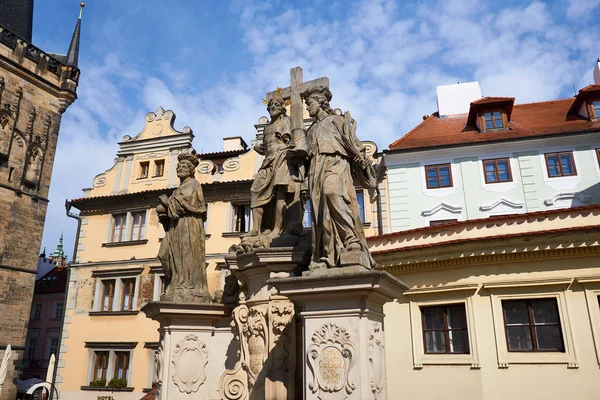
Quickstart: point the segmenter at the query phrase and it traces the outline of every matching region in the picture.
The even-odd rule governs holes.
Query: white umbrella
[[[53,383],[53,378],[55,362],[55,356],[53,353],[50,358],[46,376],[45,381],[46,379],[46,387],[49,391],[51,390],[50,383]]]
[[[1,395],[8,368],[9,361],[11,356],[12,349],[10,343],[6,348],[2,362],[0,365],[0,393]]]

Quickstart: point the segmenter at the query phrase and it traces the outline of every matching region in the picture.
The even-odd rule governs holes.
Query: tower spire
[[[78,65],[78,60],[80,39],[80,35],[81,23],[83,8],[85,7],[85,3],[81,1],[80,6],[80,11],[79,15],[71,41],[69,47],[67,54],[67,65],[77,67]]]

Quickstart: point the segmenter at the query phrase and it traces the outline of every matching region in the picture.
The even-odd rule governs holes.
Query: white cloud
[[[44,244],[52,248],[60,230],[67,226],[65,240],[74,238],[75,221],[65,219],[62,204],[64,198],[80,197],[80,188],[89,186],[94,175],[110,167],[120,139],[125,134],[136,135],[143,125],[143,115],[161,105],[177,114],[177,129],[190,125],[196,134],[194,145],[198,151],[216,151],[222,148],[222,136],[241,135],[248,141],[254,137],[254,124],[266,112],[260,101],[266,92],[289,85],[289,68],[303,66],[305,81],[328,75],[334,95],[332,106],[351,111],[358,122],[358,137],[375,141],[382,149],[421,122],[421,117],[436,111],[435,86],[462,81],[479,80],[485,95],[513,96],[520,102],[548,100],[570,92],[573,82],[579,88],[591,82],[591,70],[598,55],[591,35],[565,22],[562,13],[573,19],[592,15],[600,0],[586,0],[550,6],[538,1],[503,8],[490,0],[465,0],[431,1],[415,5],[389,0],[364,0],[351,3],[321,1],[298,9],[281,0],[263,1],[236,0],[228,6],[239,23],[243,43],[250,60],[214,82],[199,86],[196,74],[203,73],[202,66],[178,64],[173,61],[156,61],[161,70],[155,73],[116,52],[108,54],[99,65],[82,65],[82,80],[77,101],[64,116],[54,173]],[[193,61],[194,47],[183,41],[177,51]],[[103,41],[118,40],[111,25],[107,25]],[[242,57],[234,52],[229,58],[235,65]],[[120,20],[112,24],[119,28],[124,22]]]

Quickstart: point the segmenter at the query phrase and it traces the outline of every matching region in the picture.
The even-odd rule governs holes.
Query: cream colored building
[[[384,306],[389,399],[475,399],[479,400],[522,399],[600,399],[597,383],[600,378],[600,246],[600,205],[516,215],[500,216],[405,231],[369,238],[370,248],[380,266],[408,284],[409,289],[400,300]]]
[[[178,183],[175,172],[178,152],[191,148],[194,135],[189,126],[177,131],[173,126],[175,114],[160,108],[146,115],[144,128],[135,138],[125,136],[120,143],[114,165],[94,178],[92,187],[84,190],[84,198],[71,200],[72,206],[80,210],[81,220],[76,262],[71,265],[64,327],[58,365],[57,384],[62,399],[96,399],[102,396],[110,396],[114,399],[138,399],[151,388],[154,374],[154,352],[158,344],[158,324],[138,311],[149,301],[158,300],[162,289],[162,272],[156,256],[164,233],[154,209],[161,194],[170,194]],[[230,246],[239,242],[240,236],[250,229],[250,185],[263,159],[238,136],[224,138],[224,151],[199,155],[200,161],[195,177],[202,185],[207,208],[206,235],[208,289],[217,297],[224,283],[223,260]],[[376,235],[378,231],[377,203],[369,204],[367,191],[358,190],[367,235]],[[390,225],[386,212],[386,180],[381,183],[381,219],[383,231]],[[268,120],[263,116],[255,127],[260,138]],[[377,151],[374,142],[364,142],[370,155],[376,157]]]

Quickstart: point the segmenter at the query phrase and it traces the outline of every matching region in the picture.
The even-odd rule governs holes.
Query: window
[[[59,339],[57,336],[53,336],[48,338],[48,346],[46,354],[46,359],[49,359],[53,353],[57,358],[58,354],[59,343]],[[58,336],[58,333],[54,334]]]
[[[95,381],[98,386],[105,386],[111,379],[124,379],[129,385],[129,374],[131,358],[131,351],[127,350],[96,349],[92,353],[91,359],[93,364],[91,365],[90,386],[94,386]]]
[[[430,226],[432,227],[437,226],[441,226],[451,224],[459,221],[456,219],[446,219],[444,220],[434,220],[430,221]]]
[[[512,182],[512,177],[510,165],[510,162],[508,158],[503,158],[501,159],[492,159],[483,161],[483,165],[485,178],[485,182],[489,184],[489,183]]]
[[[155,177],[160,177],[164,175],[164,160],[156,160],[155,162],[154,160],[155,168]]]
[[[594,118],[600,118],[600,100],[597,100],[592,102],[592,107],[594,115]]]
[[[115,379],[127,379],[127,375],[129,363],[129,357],[130,353],[126,351],[119,351],[115,353],[115,363],[113,377]]]
[[[485,130],[496,129],[504,128],[504,125],[502,116],[502,112],[498,111],[490,112],[483,113],[483,118]]]
[[[132,311],[134,308],[134,302],[135,288],[136,278],[128,278],[126,279],[122,279],[122,283],[121,310],[124,311]]]
[[[469,346],[465,308],[464,304],[455,304],[446,306],[421,307],[424,348],[426,354],[431,353],[441,353],[450,354],[454,353],[469,354]]]
[[[357,192],[356,190],[357,204],[358,202],[359,215],[362,223],[364,224],[365,223],[365,219],[364,198],[364,193],[362,190],[358,190]]]
[[[507,341],[508,351],[553,351],[564,352],[564,347],[558,310],[556,299],[548,298],[546,299],[512,300],[506,300],[502,301]]]
[[[113,309],[114,291],[116,282],[114,278],[109,280],[104,280],[101,282],[102,288],[102,298],[100,311],[110,311]]]
[[[107,371],[110,353],[109,351],[94,351],[94,362],[93,373],[90,385],[93,385],[94,382],[100,380],[107,380]]]
[[[247,232],[250,227],[250,204],[232,204],[233,209],[232,232]]]
[[[28,338],[26,345],[26,359],[30,360],[34,360],[36,356],[37,344],[38,339],[35,337],[30,337],[32,338]]]
[[[41,320],[42,312],[42,303],[33,303],[32,307],[31,318],[33,320]]]
[[[142,269],[137,268],[129,270],[119,270],[124,276],[114,277],[114,271],[96,271],[91,275],[96,278],[100,277],[96,283],[96,294],[94,300],[94,308],[92,314],[106,312],[131,312],[135,311],[137,303],[137,291],[138,281],[137,276],[141,273]]]
[[[153,301],[159,301],[161,296],[163,295],[165,290],[166,284],[166,277],[161,273],[156,272],[154,273],[153,290]]]
[[[131,235],[131,240],[135,241],[136,240],[142,240],[145,235],[145,228],[146,210],[141,212],[136,212],[132,214],[133,225]]]
[[[140,162],[140,170],[139,179],[143,179],[148,178],[149,174],[149,162]]]
[[[577,174],[573,157],[573,153],[569,151],[570,152],[565,152],[549,153],[545,154],[546,164],[548,176],[552,177],[573,176]]]
[[[448,187],[452,187],[453,185],[451,173],[451,168],[450,164],[441,164],[437,165],[425,166],[427,187],[429,189]]]
[[[55,319],[61,319],[63,318],[64,310],[64,302],[55,302],[53,305],[53,311],[52,318]]]
[[[125,240],[125,234],[124,236],[125,230],[126,221],[127,213],[121,214],[116,214],[112,216],[113,220],[112,227],[112,235],[111,233],[112,242],[120,242]]]

